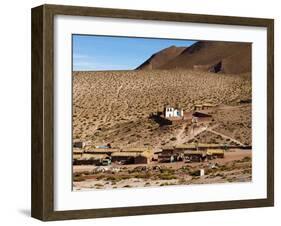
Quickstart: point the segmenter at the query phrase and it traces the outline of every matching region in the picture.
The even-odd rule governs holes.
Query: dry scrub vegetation
[[[234,107],[215,112],[213,124],[218,124],[213,130],[233,137],[243,143],[247,144],[251,144],[251,104],[238,104],[239,101],[245,99],[251,99],[251,79],[249,74],[239,75],[230,75],[209,73],[197,71],[183,70],[155,70],[145,71],[73,72],[73,138],[91,142],[96,145],[110,143],[114,146],[139,146],[148,145],[153,146],[170,145],[177,142],[177,132],[181,129],[180,125],[165,126],[160,128],[158,124],[148,118],[152,112],[160,111],[163,109],[163,105],[168,103],[172,105],[178,104],[186,111],[191,110],[194,104],[207,102],[219,105],[225,105]],[[218,137],[208,136],[208,132],[200,134],[205,142],[214,140],[217,142],[228,140],[219,136]],[[186,127],[186,133],[190,128]]]

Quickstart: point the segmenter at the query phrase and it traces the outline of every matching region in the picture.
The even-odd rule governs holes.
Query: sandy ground
[[[191,130],[199,130],[206,126],[199,128],[192,128],[186,125],[160,126],[148,117],[153,112],[162,111],[165,104],[178,105],[186,111],[190,111],[196,103],[210,103],[226,107],[214,110],[214,121],[209,126],[217,125],[215,132],[221,132],[232,137],[242,143],[251,144],[251,104],[238,104],[239,100],[251,99],[251,81],[249,75],[227,75],[184,70],[161,71],[155,70],[153,71],[130,71],[108,72],[74,72],[73,77],[73,138],[91,143],[96,146],[110,143],[114,146],[121,147],[151,146],[153,147],[191,142],[195,139],[213,143],[217,142],[232,143],[230,139],[208,131],[200,135],[190,136]]]

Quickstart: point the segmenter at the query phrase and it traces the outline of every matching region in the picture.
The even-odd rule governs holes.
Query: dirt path
[[[213,133],[222,137],[223,138],[228,139],[237,144],[241,146],[245,146],[244,144],[237,140],[224,134],[218,132],[213,130],[214,129],[220,124],[216,124],[210,127],[206,126],[201,126],[197,128],[194,128],[192,125],[191,130],[190,129],[188,136],[184,135],[184,133],[187,127],[187,125],[188,124],[184,123],[177,133],[176,138],[177,138],[175,144],[176,145],[182,144],[189,141],[190,140],[194,139],[196,136],[206,131]]]
[[[178,145],[184,143],[186,139],[186,136],[184,136],[184,133],[186,129],[187,125],[187,123],[183,123],[182,127],[181,128],[177,134],[176,137],[176,143],[174,144]]]
[[[235,143],[241,145],[242,146],[246,146],[244,144],[237,140],[224,134],[218,132],[213,130],[214,129],[209,128],[211,129],[207,129],[207,131],[208,131],[215,134],[220,136],[226,139],[229,139]]]
[[[186,138],[185,141],[188,142],[188,141],[193,139],[198,135],[203,132],[209,129],[211,129],[211,130],[217,127],[220,124],[216,124],[210,127],[206,126],[201,126],[198,128],[191,128],[191,130],[189,134]]]

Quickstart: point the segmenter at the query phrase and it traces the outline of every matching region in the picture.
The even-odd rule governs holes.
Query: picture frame
[[[223,16],[145,11],[101,8],[70,6],[56,5],[42,5],[32,9],[32,123],[32,166],[31,213],[32,217],[45,221],[75,219],[109,217],[154,214],[177,213],[182,212],[245,208],[274,206],[274,19],[269,19]],[[117,19],[138,20],[160,22],[174,22],[223,25],[227,26],[258,27],[265,28],[267,33],[267,79],[267,122],[266,149],[266,198],[220,201],[167,204],[104,208],[80,209],[56,211],[54,205],[56,197],[54,193],[55,184],[54,157],[54,113],[56,110],[54,103],[54,57],[54,37],[55,33],[54,24],[54,19],[56,15],[74,16],[81,17],[92,17]]]

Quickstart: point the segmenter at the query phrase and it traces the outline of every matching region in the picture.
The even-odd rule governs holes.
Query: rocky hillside
[[[154,54],[147,60],[136,69],[158,69],[162,67],[169,62],[174,59],[182,53],[186,48],[187,47],[180,47],[172,46],[168,48],[166,48]]]
[[[172,46],[154,54],[146,61],[137,68],[139,70],[162,69],[193,69],[206,72],[238,74],[243,73],[251,72],[251,43],[228,42],[214,41],[199,41],[188,47],[178,47]]]

